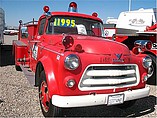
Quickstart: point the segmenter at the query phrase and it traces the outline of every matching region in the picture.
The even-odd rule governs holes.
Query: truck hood
[[[115,54],[113,55],[118,54],[123,54],[130,55],[130,52],[127,46],[121,43],[114,41],[102,38],[89,36],[72,36],[74,39],[75,45],[80,44],[81,44],[84,51],[84,52],[88,53],[101,54],[105,55],[103,54],[111,54],[109,55]]]

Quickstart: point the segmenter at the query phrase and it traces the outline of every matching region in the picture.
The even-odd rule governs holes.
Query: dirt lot
[[[15,70],[14,65],[10,65],[6,66],[0,67],[0,117],[43,117],[43,116],[40,109],[38,97],[38,88],[30,86],[30,85],[22,72],[19,72]],[[110,107],[104,106],[97,106],[93,107],[66,109],[66,116],[83,117],[91,117],[89,116],[98,117],[137,117],[144,118],[151,117],[156,117],[157,109],[157,102],[156,104],[157,96],[156,85],[149,85],[151,89],[150,96],[137,100],[136,104],[133,106],[127,109],[123,110],[114,106],[108,106]],[[11,37],[12,41],[13,37]]]

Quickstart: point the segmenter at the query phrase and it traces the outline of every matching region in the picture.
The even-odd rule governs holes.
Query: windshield
[[[49,34],[63,34],[61,33],[70,34],[77,34],[84,35],[101,36],[102,38],[103,34],[103,27],[101,22],[95,20],[83,18],[77,17],[73,17],[59,16],[55,16],[57,17],[53,17],[49,19],[48,25],[46,33]]]

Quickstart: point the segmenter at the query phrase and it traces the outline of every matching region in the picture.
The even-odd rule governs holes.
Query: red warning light
[[[69,7],[77,8],[77,4],[75,2],[71,2],[69,5]]]
[[[97,17],[98,15],[95,11],[92,15],[92,16]]]
[[[71,2],[69,5],[68,11],[71,12],[77,12],[77,4],[75,2]]]
[[[49,10],[49,7],[48,6],[44,6],[43,10],[44,10],[46,14]]]

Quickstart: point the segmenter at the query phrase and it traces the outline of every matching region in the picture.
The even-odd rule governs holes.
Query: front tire
[[[15,65],[16,72],[17,71],[22,71],[21,67],[17,65]]]
[[[53,105],[52,106],[51,98],[49,98],[49,93],[48,86],[46,80],[45,72],[43,70],[40,75],[40,81],[41,79],[39,86],[39,97],[40,105],[42,112],[45,117],[51,117],[60,116],[61,114],[61,108],[57,107]]]
[[[151,75],[149,79],[148,77],[147,84],[153,85],[156,85],[156,64],[157,66],[156,61],[156,57],[150,54],[148,54],[152,59],[152,67],[154,71],[152,75]]]

